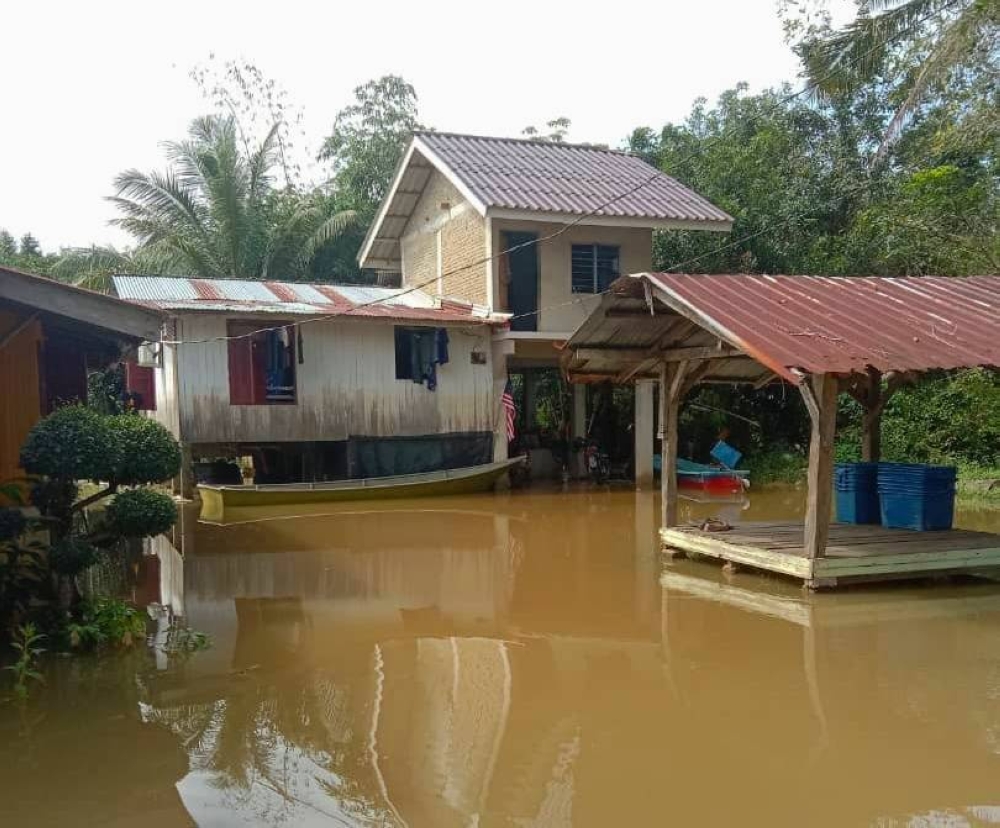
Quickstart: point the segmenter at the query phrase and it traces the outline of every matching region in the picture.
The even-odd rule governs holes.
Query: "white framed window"
[[[573,244],[572,248],[571,261],[571,289],[573,293],[602,293],[620,274],[620,250],[618,246],[594,244]]]

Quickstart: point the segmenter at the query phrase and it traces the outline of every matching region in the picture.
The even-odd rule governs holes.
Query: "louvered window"
[[[600,293],[606,290],[620,274],[619,255],[619,246],[591,244],[589,245],[572,245],[572,267],[571,280],[573,293]]]

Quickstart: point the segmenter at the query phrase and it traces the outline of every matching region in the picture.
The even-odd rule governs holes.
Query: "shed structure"
[[[929,370],[1000,366],[1000,276],[883,278],[642,273],[619,279],[565,345],[562,364],[571,382],[658,380],[660,391],[660,435],[663,441],[661,537],[665,546],[802,578],[812,588],[863,579],[909,577],[935,571],[968,571],[1000,566],[1000,537],[977,532],[898,532],[879,527],[831,525],[834,445],[838,393],[847,392],[863,406],[863,459],[876,462],[880,456],[880,418],[886,403],[897,389]],[[679,405],[687,392],[700,382],[739,383],[760,387],[772,382],[786,382],[800,390],[811,420],[807,506],[803,524],[746,525],[731,533],[713,533],[677,525],[677,421]]]
[[[38,275],[7,267],[0,267],[0,483],[22,478],[23,473],[19,467],[20,448],[34,424],[60,404],[87,399],[87,373],[115,362],[142,342],[158,338],[163,316],[157,310],[133,306],[114,298]]]

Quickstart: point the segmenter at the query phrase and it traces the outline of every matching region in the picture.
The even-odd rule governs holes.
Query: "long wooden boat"
[[[513,459],[476,466],[405,475],[311,483],[240,485],[221,485],[201,484],[197,486],[202,502],[201,518],[208,520],[220,520],[227,508],[284,505],[300,505],[317,503],[453,495],[488,491],[493,488],[499,478],[517,464],[523,462],[523,456]]]
[[[684,458],[677,458],[677,471],[678,489],[697,490],[719,495],[740,493],[749,486],[749,472],[745,470],[734,470],[723,467],[698,463]],[[654,469],[661,470],[661,455],[654,455]]]

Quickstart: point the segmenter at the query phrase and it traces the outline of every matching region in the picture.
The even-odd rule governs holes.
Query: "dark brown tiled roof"
[[[496,138],[433,132],[419,132],[418,137],[468,188],[486,208],[538,211],[577,215],[592,213],[597,216],[687,222],[730,223],[731,217],[704,198],[651,166],[641,159],[623,152],[583,145],[574,145],[535,140]]]

